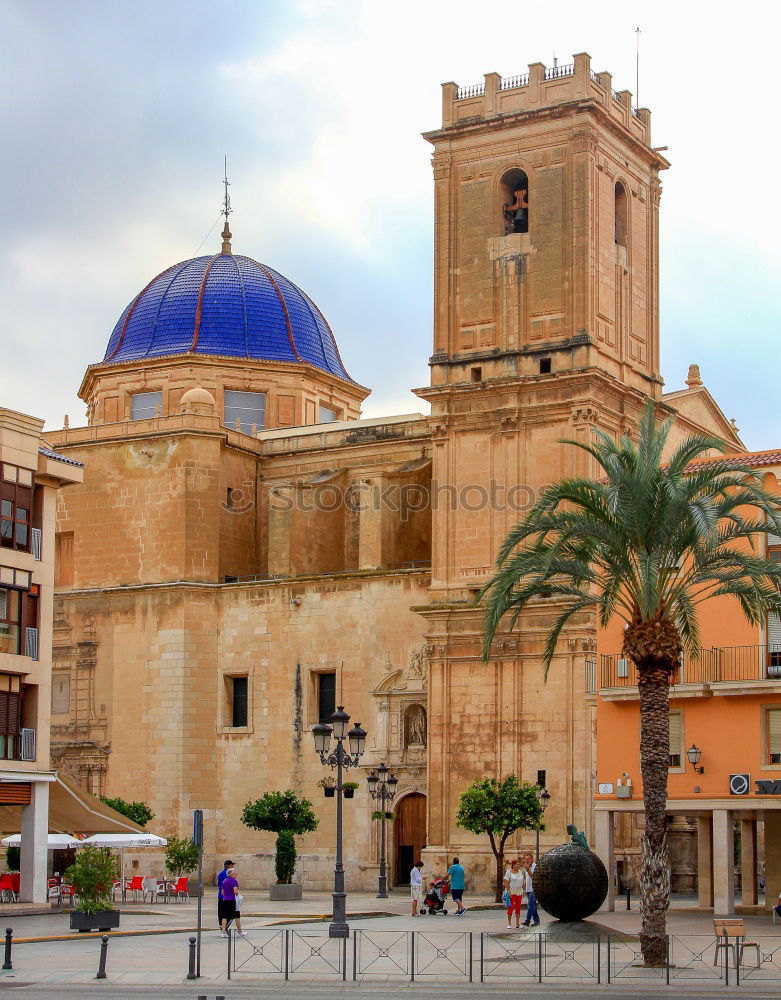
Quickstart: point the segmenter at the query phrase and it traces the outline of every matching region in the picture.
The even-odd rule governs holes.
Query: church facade
[[[309,730],[341,704],[369,733],[354,800],[344,802],[347,887],[375,886],[380,838],[364,778],[383,761],[399,777],[389,851],[392,880],[403,882],[420,854],[432,871],[457,851],[476,888],[488,886],[492,868],[487,844],[454,824],[459,792],[474,778],[515,774],[550,790],[543,845],[560,843],[573,822],[593,841],[595,776],[595,619],[587,613],[567,627],[546,683],[540,666],[543,635],[557,613],[555,600],[539,601],[512,632],[499,635],[489,664],[480,662],[481,610],[474,605],[503,537],[548,482],[595,471],[562,438],[587,440],[593,428],[631,434],[648,397],[676,416],[676,439],[696,429],[716,433],[737,453],[744,446],[692,368],[686,388],[664,397],[659,373],[658,266],[659,173],[669,165],[651,145],[651,116],[579,53],[568,66],[533,65],[517,78],[488,74],[480,86],[443,85],[442,127],[430,132],[435,186],[435,302],[430,385],[415,389],[431,412],[362,421],[359,408],[369,391],[352,380],[324,316],[303,292],[274,269],[233,251],[227,216],[221,253],[176,264],[149,282],[120,315],[103,360],[89,367],[79,393],[88,406],[88,425],[49,433],[58,452],[85,464],[84,484],[61,494],[58,511],[52,718],[52,760],[93,792],[145,800],[155,812],[154,832],[187,835],[195,808],[204,808],[207,860],[237,859],[250,885],[270,882],[273,839],[240,825],[242,805],[268,790],[290,788],[316,802],[319,829],[299,839],[299,878],[309,887],[331,887],[335,820]]]

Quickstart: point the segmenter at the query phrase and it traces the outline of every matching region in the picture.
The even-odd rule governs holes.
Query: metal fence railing
[[[351,939],[330,939],[327,930],[257,928],[243,936],[229,935],[227,978],[240,981],[281,979],[319,982],[353,981],[479,983],[521,987],[532,983],[595,984],[679,988],[683,985],[745,986],[749,996],[751,986],[781,987],[781,935],[750,933],[749,938],[723,938],[712,935],[668,935],[664,964],[658,967],[645,966],[638,940],[621,934],[583,936],[571,941],[561,940],[558,934],[405,930],[353,930]]]

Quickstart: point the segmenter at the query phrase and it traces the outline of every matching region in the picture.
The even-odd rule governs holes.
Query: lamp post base
[[[349,926],[346,919],[346,894],[342,891],[335,891],[332,896],[333,904],[332,915],[333,919],[329,927],[329,938],[344,938],[349,937]]]
[[[380,875],[378,881],[378,892],[375,898],[382,899],[388,899],[387,886],[387,875]]]

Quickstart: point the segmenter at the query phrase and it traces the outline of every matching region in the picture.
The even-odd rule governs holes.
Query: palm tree
[[[625,622],[623,652],[637,667],[640,708],[640,752],[646,826],[642,844],[641,895],[642,924],[640,939],[646,965],[663,965],[665,950],[665,918],[669,900],[665,813],[669,759],[669,687],[679,669],[683,650],[696,657],[701,643],[696,609],[704,601],[723,594],[736,598],[750,624],[760,624],[768,612],[781,610],[781,564],[757,556],[754,549],[756,535],[769,530],[781,534],[781,500],[761,487],[754,471],[735,458],[707,457],[725,447],[719,439],[694,435],[676,448],[664,466],[661,459],[673,420],[657,424],[655,406],[650,400],[642,415],[637,446],[626,436],[618,442],[599,430],[593,443],[565,442],[586,451],[602,469],[600,479],[567,478],[547,488],[500,548],[496,572],[480,596],[486,603],[483,659],[488,660],[492,641],[504,618],[512,629],[533,597],[553,597],[559,612],[546,637],[543,662],[546,677],[562,630],[572,616],[593,609],[604,628],[615,615]]]

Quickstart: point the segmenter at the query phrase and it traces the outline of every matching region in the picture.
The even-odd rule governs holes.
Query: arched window
[[[616,183],[614,197],[615,201],[614,212],[615,234],[615,244],[626,247],[627,243],[627,194],[623,185],[620,181]]]
[[[529,233],[529,185],[527,175],[523,170],[516,168],[506,172],[501,181],[500,188],[502,199],[502,212],[505,236],[514,233]]]

